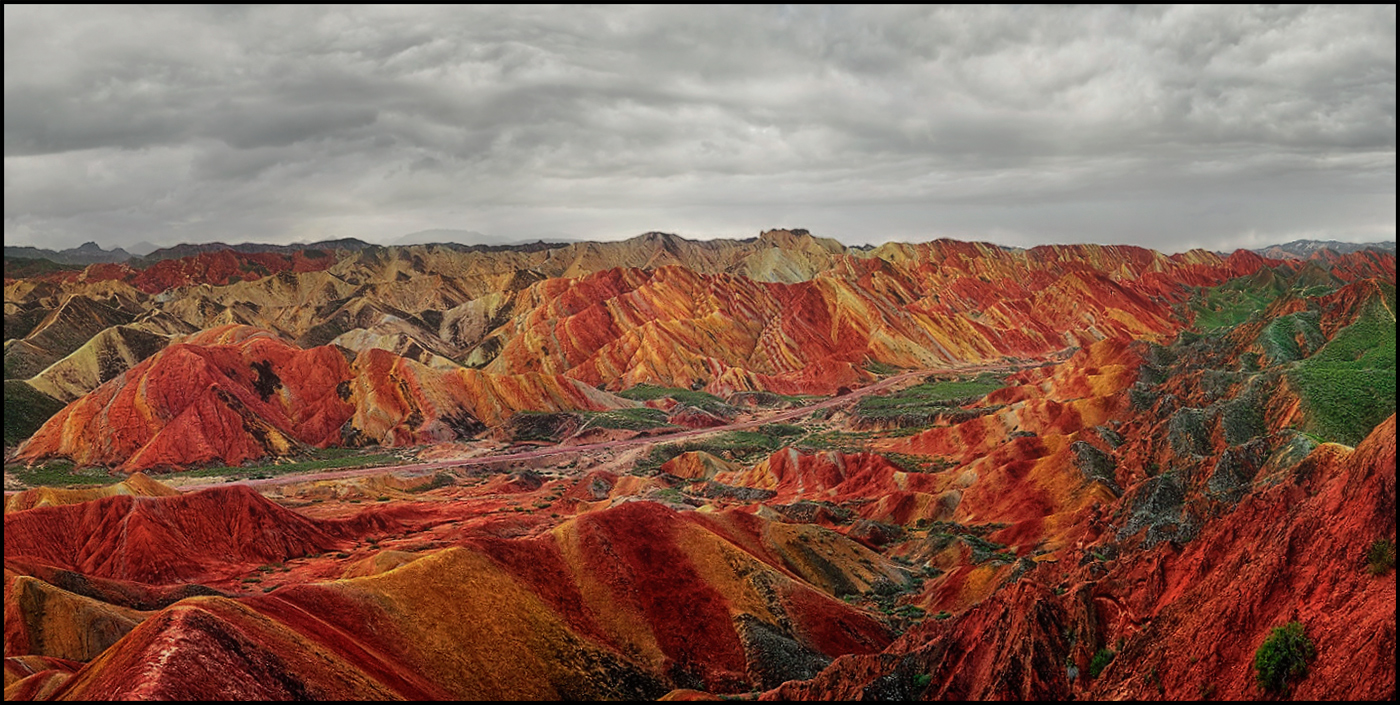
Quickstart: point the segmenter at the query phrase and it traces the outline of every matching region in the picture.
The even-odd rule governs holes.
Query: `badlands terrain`
[[[350,240],[291,247],[184,246],[116,262],[94,247],[67,258],[7,250],[5,264],[5,700],[170,699],[1395,699],[1395,249],[1314,247],[1169,254],[1128,246],[1070,245],[1016,249],[950,240],[856,248],[791,229],[744,240],[693,241],[657,232],[619,242],[505,247],[377,247]]]

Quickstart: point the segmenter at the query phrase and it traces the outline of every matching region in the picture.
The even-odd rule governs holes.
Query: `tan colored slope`
[[[5,502],[5,514],[39,507],[75,504],[105,497],[124,495],[151,497],[162,497],[180,495],[180,491],[154,480],[142,473],[136,473],[121,482],[101,487],[80,489],[69,489],[42,487],[33,489],[7,496]]]
[[[36,578],[15,574],[7,569],[5,573],[5,656],[33,655],[54,657],[77,661],[88,661],[96,657],[130,631],[150,614],[107,603],[58,588]]]
[[[339,335],[330,343],[358,353],[370,349],[385,350],[436,369],[447,370],[461,368],[460,364],[451,359],[452,352],[448,346],[434,336],[413,329],[402,321],[387,321],[369,328],[358,328]]]
[[[348,394],[356,409],[348,427],[354,429],[353,439],[393,445],[400,445],[462,437],[499,424],[518,411],[604,410],[636,406],[635,402],[624,400],[563,376],[538,374],[496,375],[470,369],[436,369],[375,347],[363,351],[354,362]]]
[[[71,402],[159,351],[169,343],[169,337],[145,331],[130,324],[105,329],[94,336],[78,349],[28,380],[35,389],[63,402]]]
[[[325,346],[302,350],[263,330],[242,326],[227,326],[199,332],[165,348],[59,411],[21,446],[17,456],[30,461],[62,456],[81,464],[114,467],[129,472],[215,461],[235,463],[268,455],[286,455],[310,445],[409,445],[470,437],[521,411],[604,410],[638,406],[636,402],[624,400],[564,376],[535,374],[497,375],[460,368],[438,370],[378,348],[367,348],[350,363],[345,348]]]
[[[134,317],[129,313],[107,305],[97,300],[81,296],[69,296],[24,338],[25,347],[23,353],[7,344],[5,370],[7,378],[27,378],[79,348],[92,337],[104,329],[129,322]]]

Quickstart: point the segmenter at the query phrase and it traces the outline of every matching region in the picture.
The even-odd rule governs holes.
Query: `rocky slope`
[[[214,462],[231,463],[329,445],[404,444],[465,438],[523,411],[615,408],[620,405],[585,388],[619,391],[642,383],[707,391],[724,396],[743,390],[828,394],[873,381],[870,365],[926,367],[1042,355],[1107,337],[1161,338],[1185,324],[1173,307],[1192,287],[1259,270],[1267,260],[1242,253],[1223,259],[1204,251],[1171,256],[1129,247],[1058,246],[1023,251],[949,241],[852,251],[802,231],[771,231],[754,240],[697,242],[655,232],[619,243],[577,243],[558,247],[480,250],[443,246],[266,252],[208,251],[135,269],[128,265],[93,265],[79,275],[6,281],[7,379],[26,379],[30,389],[13,389],[15,401],[35,392],[75,406],[56,415],[20,452],[25,460],[58,457],[133,470]],[[295,345],[272,350],[262,343],[238,353],[210,348],[210,336],[239,326],[258,328]],[[276,397],[247,389],[255,382],[275,387],[289,375],[298,379],[295,390],[280,386]],[[1329,266],[1338,273],[1366,270],[1362,255]],[[189,394],[158,389],[177,380],[198,380]],[[35,433],[33,422],[7,426],[7,438]],[[676,417],[688,427],[716,423],[693,414]],[[337,361],[329,346],[351,351],[353,364]],[[98,439],[91,418],[115,432]],[[428,374],[398,357],[438,371]]]
[[[341,445],[413,448],[433,469],[290,477],[180,492],[141,475],[100,489],[36,489],[6,497],[6,699],[190,698],[805,699],[1393,699],[1395,685],[1395,257],[1373,251],[1295,261],[1091,246],[1014,249],[944,241],[851,251],[805,233],[778,231],[747,242],[693,243],[658,233],[619,243],[472,251],[448,247],[362,248],[333,252],[324,268],[146,291],[126,279],[62,274],[6,282],[6,336],[62,358],[6,385],[8,438],[13,397],[37,430],[18,450],[23,461],[65,459],[125,471],[229,463]],[[1274,628],[1294,622],[1314,647],[1306,668],[1276,693],[1259,686],[1254,655]],[[680,437],[648,435],[779,415],[781,422]],[[84,341],[61,335],[48,319],[87,322]],[[877,395],[842,393],[883,376]],[[990,363],[956,374],[951,363]]]
[[[902,579],[900,570],[827,530],[781,527],[747,515],[687,516],[653,503],[632,503],[577,518],[533,539],[467,538],[460,546],[422,555],[391,569],[345,580],[309,583],[257,598],[189,597],[157,612],[140,612],[48,586],[40,579],[7,572],[7,615],[33,609],[33,589],[61,593],[77,607],[49,614],[58,633],[84,633],[101,612],[123,640],[106,639],[98,656],[39,643],[19,632],[7,643],[7,656],[35,654],[90,661],[55,693],[61,699],[170,696],[327,698],[340,696],[538,698],[656,697],[679,685],[739,692],[815,674],[836,655],[877,651],[890,643],[887,627],[820,588],[824,581],[866,586],[877,579]],[[119,496],[82,506],[33,509],[7,517],[6,561],[68,564],[86,574],[153,584],[216,579],[224,568],[317,555],[385,523],[363,517],[326,523],[294,517],[251,492],[209,491],[141,506]],[[44,533],[60,510],[100,533],[79,544]],[[116,523],[142,538],[111,544],[99,530]],[[843,558],[812,563],[806,544],[828,545]],[[118,523],[103,519],[114,511],[131,515]],[[225,525],[215,532],[202,530],[208,521]],[[168,653],[153,669],[156,652]]]
[[[129,472],[211,462],[235,464],[269,455],[284,455],[298,448],[350,444],[403,445],[470,436],[517,410],[610,409],[636,405],[562,377],[536,374],[494,375],[468,369],[436,370],[373,347],[349,360],[348,350],[329,345],[303,350],[267,332],[245,326],[229,325],[200,332],[164,349],[62,409],[17,450],[21,460],[67,457],[82,465],[102,465]]]

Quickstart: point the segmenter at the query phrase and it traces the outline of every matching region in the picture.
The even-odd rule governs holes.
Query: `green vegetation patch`
[[[581,428],[600,428],[630,430],[645,430],[662,427],[674,427],[668,423],[666,412],[655,409],[642,407],[618,409],[602,412],[579,412],[583,422]]]
[[[508,423],[513,441],[525,441],[556,442],[583,430],[594,428],[640,431],[662,428],[675,430],[681,428],[668,423],[666,412],[644,407],[636,407],[597,412],[585,411],[555,412],[523,411],[516,413]]]
[[[309,459],[299,461],[278,463],[271,459],[265,459],[262,463],[244,466],[215,466],[158,475],[158,479],[227,477],[232,480],[253,479],[266,479],[271,477],[306,472],[397,464],[401,461],[399,457],[388,453],[366,454],[356,449],[338,448],[316,450]]]
[[[806,431],[802,426],[794,424],[772,423],[761,426],[761,434],[769,437],[788,438],[804,435]]]
[[[892,452],[885,452],[881,454],[889,461],[907,472],[924,473],[936,473],[956,467],[957,463],[949,458],[908,454]]]
[[[1278,296],[1277,292],[1223,291],[1223,286],[1212,290],[1200,299],[1193,301],[1191,307],[1196,312],[1195,320],[1196,326],[1202,331],[1206,332],[1233,327],[1248,320],[1250,316],[1267,308]]]
[[[1116,657],[1115,652],[1106,648],[1101,649],[1092,657],[1089,668],[1089,673],[1092,678],[1097,678]]]
[[[16,479],[28,487],[80,487],[101,486],[117,482],[118,478],[111,477],[104,468],[86,468],[75,470],[73,462],[64,460],[54,460],[45,463],[27,467],[20,465],[12,466],[6,469]]]
[[[1332,292],[1341,282],[1318,266],[1306,266],[1299,270],[1263,268],[1251,274],[1239,277],[1214,287],[1200,288],[1187,304],[1188,309],[1195,314],[1196,328],[1202,332],[1225,330],[1245,322],[1264,311],[1277,300],[1286,296],[1304,298],[1322,296]]]
[[[1388,292],[1389,303],[1378,298],[1367,303],[1355,322],[1341,330],[1315,354],[1298,364],[1289,378],[1303,399],[1308,430],[1327,440],[1354,446],[1395,411],[1396,375],[1396,321],[1393,313],[1394,291],[1392,287]]]
[[[666,398],[670,398],[680,403],[720,416],[732,416],[737,411],[717,396],[705,392],[643,384],[618,392],[616,395],[630,400],[643,402]]]
[[[1235,279],[1215,287],[1204,288],[1187,304],[1195,314],[1195,323],[1198,330],[1208,332],[1231,328],[1247,321],[1253,316],[1264,311],[1277,300],[1288,293],[1304,298],[1324,295],[1331,292],[1333,287],[1323,283],[1310,284],[1305,281],[1289,282],[1279,277],[1271,270],[1263,270],[1258,273]]]
[[[1269,361],[1273,363],[1284,363],[1296,361],[1301,359],[1324,344],[1325,338],[1320,328],[1320,314],[1316,311],[1303,311],[1273,319],[1261,333],[1260,342]]]
[[[1307,675],[1307,662],[1315,656],[1316,651],[1312,642],[1306,635],[1302,624],[1295,621],[1273,629],[1271,634],[1256,651],[1254,662],[1257,683],[1262,690],[1277,693],[1286,693],[1290,681]]]
[[[894,422],[902,426],[930,424],[939,414],[956,413],[962,404],[975,400],[1004,386],[1003,380],[993,375],[981,375],[975,378],[954,380],[939,380],[931,378],[920,384],[889,395],[863,397],[856,406],[855,415],[864,420]]]
[[[864,369],[878,376],[889,376],[897,374],[905,371],[901,368],[887,363],[871,360],[864,363]]]
[[[17,445],[25,440],[41,427],[47,420],[64,408],[63,403],[37,390],[25,381],[17,380],[5,380],[4,385],[4,443],[6,447]]]
[[[1395,542],[1391,539],[1378,539],[1370,545],[1367,554],[1367,560],[1368,572],[1374,576],[1384,575],[1392,571],[1395,565]]]
[[[855,433],[836,431],[823,431],[811,434],[802,439],[798,445],[800,450],[807,452],[833,450],[848,453],[866,452],[871,435],[865,432]]]
[[[673,458],[687,452],[700,451],[721,457],[726,457],[742,462],[755,462],[786,445],[786,439],[803,432],[801,427],[788,424],[772,424],[761,427],[761,431],[733,431],[698,440],[654,446],[647,457],[637,462],[634,471],[643,474],[654,471]]]
[[[915,434],[924,429],[905,428],[850,432],[845,431],[827,430],[811,433],[795,444],[802,452],[837,451],[845,453],[854,453],[871,452],[869,446],[872,440],[886,438],[907,437]],[[927,465],[937,462],[918,456],[911,456],[900,454],[883,453],[886,457],[902,465],[902,460],[896,460],[896,456],[911,460],[918,458],[907,468],[912,470],[914,465]]]
[[[956,541],[960,541],[970,548],[972,563],[979,565],[990,561],[1004,564],[1015,563],[1018,557],[1003,544],[984,538],[989,534],[1006,527],[1006,524],[994,523],[979,525],[965,525],[950,521],[932,521],[919,520],[915,522],[915,529],[927,529],[926,539],[930,550],[935,553],[945,550]]]

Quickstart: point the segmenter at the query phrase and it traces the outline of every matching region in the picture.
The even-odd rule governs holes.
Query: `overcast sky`
[[[557,237],[617,239],[656,229],[693,237],[748,237],[771,227],[800,227],[853,244],[952,237],[1020,245],[1077,241],[1135,243],[1173,252],[1195,246],[1222,249],[1304,239],[1395,240],[1395,5],[1342,8],[737,7],[733,8],[213,8],[5,7],[5,243],[53,247],[216,240],[290,242],[349,236],[382,243],[433,227],[477,231],[496,241]]]

